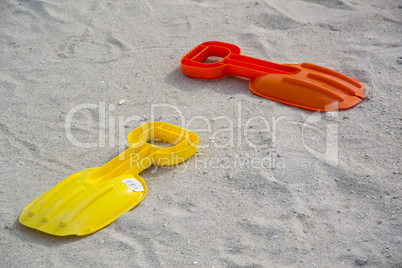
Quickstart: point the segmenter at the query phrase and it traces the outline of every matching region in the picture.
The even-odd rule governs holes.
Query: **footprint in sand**
[[[273,13],[262,13],[254,18],[254,22],[256,25],[269,30],[286,30],[288,29],[300,27],[304,25],[303,23],[298,22],[283,14],[277,14],[277,12]]]
[[[92,29],[88,28],[81,36],[71,36],[64,40],[58,49],[57,54],[60,58],[79,61],[99,63],[104,63],[114,61],[121,57],[126,52],[129,50],[123,41],[109,33],[103,34],[97,34],[93,33]]]
[[[306,2],[318,4],[328,8],[337,9],[352,9],[350,6],[346,5],[343,1],[339,0],[301,0]]]

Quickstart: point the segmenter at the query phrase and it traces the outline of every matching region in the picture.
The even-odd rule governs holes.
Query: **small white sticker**
[[[138,192],[144,191],[144,187],[143,186],[140,182],[133,178],[129,178],[122,181],[124,183],[130,188],[130,190]]]

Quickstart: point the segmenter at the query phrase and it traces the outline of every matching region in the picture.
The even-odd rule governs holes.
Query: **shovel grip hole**
[[[231,53],[229,49],[216,46],[209,46],[204,49],[194,56],[192,57],[191,61],[200,63],[204,63],[208,64],[215,63],[219,62],[230,55],[230,53]]]
[[[221,57],[213,56],[209,56],[203,63],[207,64],[211,64],[220,62],[220,61],[224,59]]]
[[[151,128],[141,134],[141,140],[151,145],[155,146],[154,149],[158,148],[171,147],[175,146],[183,140],[183,136],[178,133],[172,132],[165,129],[157,128]]]
[[[148,142],[149,144],[154,145],[160,147],[171,147],[174,145],[172,144],[160,139],[154,138],[155,139],[150,139]]]

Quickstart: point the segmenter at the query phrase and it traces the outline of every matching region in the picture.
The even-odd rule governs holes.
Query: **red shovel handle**
[[[229,74],[243,77],[251,79],[262,75],[271,74],[294,74],[300,71],[298,68],[289,66],[282,65],[245,56],[240,54],[240,48],[235,45],[227,43],[215,41],[208,41],[197,46],[189,52],[182,58],[181,63],[182,70],[185,75],[194,78],[211,80],[223,77]],[[204,63],[209,57],[219,57],[223,59],[218,62],[212,63]]]

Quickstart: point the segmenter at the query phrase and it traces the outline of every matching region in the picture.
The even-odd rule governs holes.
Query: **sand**
[[[184,1],[54,1],[25,1],[5,0],[0,3],[0,112],[1,167],[0,194],[0,267],[349,267],[402,267],[401,224],[401,129],[402,7],[399,1],[351,0]],[[55,237],[23,226],[17,221],[21,212],[31,201],[69,175],[86,168],[103,165],[121,151],[129,131],[152,119],[186,127],[199,134],[201,146],[197,154],[182,165],[168,168],[150,168],[141,174],[149,189],[146,197],[136,208],[94,234],[82,237]],[[209,40],[217,40],[237,44],[245,55],[280,63],[312,62],[341,72],[364,82],[367,99],[350,110],[320,114],[260,98],[250,91],[246,80],[231,76],[211,81],[191,79],[181,74],[180,59],[196,45]]]

